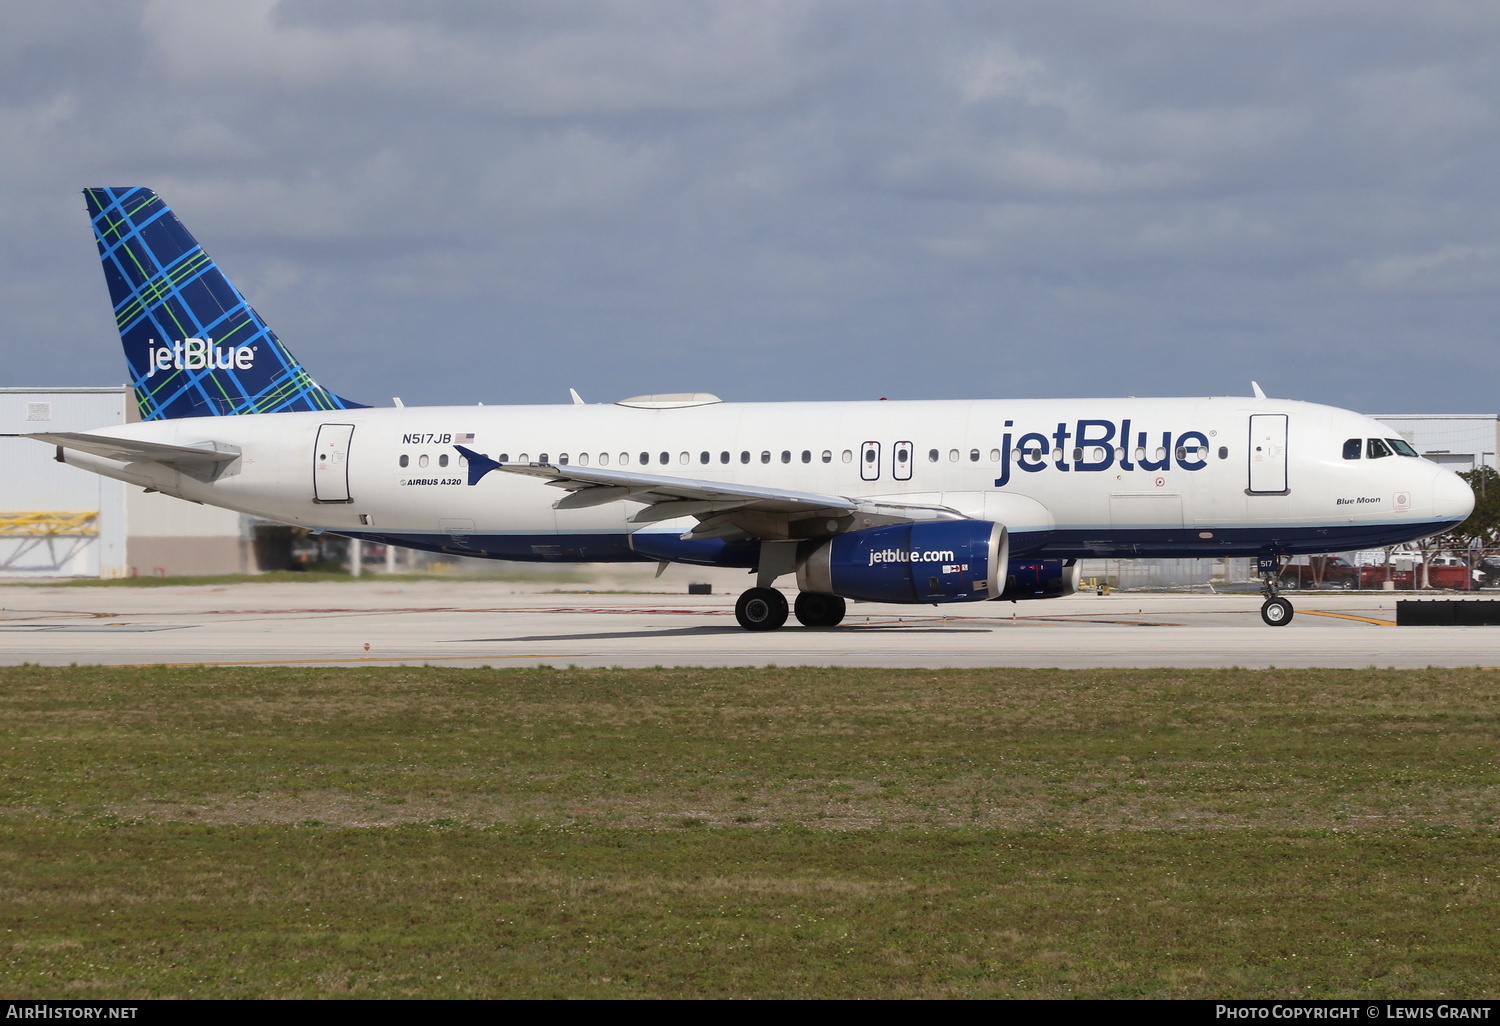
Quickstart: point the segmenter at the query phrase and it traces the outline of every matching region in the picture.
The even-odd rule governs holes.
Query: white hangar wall
[[[1395,429],[1422,455],[1456,471],[1467,471],[1484,464],[1499,470],[1496,453],[1500,451],[1500,416],[1487,414],[1462,415],[1411,414],[1407,415],[1379,415],[1375,419]]]
[[[0,577],[111,577],[158,574],[170,576],[254,572],[253,555],[240,514],[153,493],[56,462],[54,448],[28,438],[0,436]],[[0,388],[0,435],[12,436],[33,432],[91,430],[138,420],[126,387],[92,388]]]
[[[0,506],[0,577],[107,577],[128,574],[124,484],[55,462],[55,448],[31,439],[10,436],[42,431],[77,431],[124,422],[126,394],[122,388],[4,388],[0,390],[0,436]]]

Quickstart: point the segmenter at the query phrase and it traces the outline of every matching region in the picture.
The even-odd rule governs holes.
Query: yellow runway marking
[[[1312,615],[1349,620],[1384,626],[1397,626],[1396,622],[1392,620],[1374,618],[1355,615],[1315,610],[1301,609],[1296,612],[1305,615]]]

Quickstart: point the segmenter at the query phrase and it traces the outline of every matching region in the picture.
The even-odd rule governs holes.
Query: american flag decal
[[[456,433],[452,436],[454,441],[460,443],[472,443],[475,439],[475,433]]]

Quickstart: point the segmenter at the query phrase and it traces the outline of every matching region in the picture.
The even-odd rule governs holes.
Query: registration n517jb
[[[1474,497],[1462,478],[1424,459],[1372,418],[1326,406],[1254,397],[731,403],[705,393],[646,395],[607,404],[373,408],[341,398],[312,378],[155,193],[143,187],[84,191],[142,422],[77,433],[38,433],[66,463],[174,496],[369,541],[471,556],[534,561],[652,561],[746,568],[758,576],[735,605],[739,624],[752,631],[779,628],[790,610],[777,580],[796,578],[795,617],[806,626],[835,626],[849,599],[906,604],[1048,598],[1073,592],[1083,557],[1258,557],[1267,624],[1289,623],[1293,607],[1275,592],[1282,557],[1395,544],[1448,530],[1469,516]]]

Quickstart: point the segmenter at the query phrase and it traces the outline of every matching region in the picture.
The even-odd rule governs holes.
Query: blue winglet
[[[455,449],[466,459],[468,468],[468,486],[474,486],[489,472],[500,467],[501,463],[485,455],[474,451],[462,445],[454,445]]]

